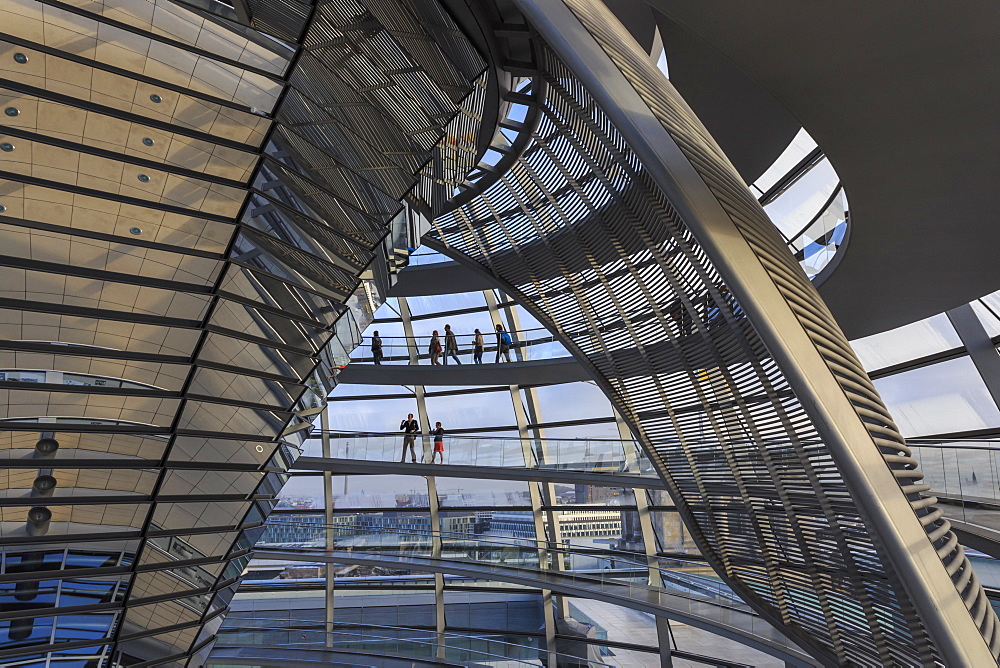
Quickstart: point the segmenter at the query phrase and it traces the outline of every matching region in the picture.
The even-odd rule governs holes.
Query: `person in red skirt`
[[[434,439],[434,445],[432,459],[431,463],[436,463],[436,459],[440,453],[440,463],[444,464],[444,445],[443,440],[444,430],[441,422],[435,422],[435,428],[432,432]]]

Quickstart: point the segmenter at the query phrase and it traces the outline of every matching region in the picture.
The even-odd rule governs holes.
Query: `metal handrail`
[[[635,440],[627,439],[594,438],[584,437],[572,437],[560,438],[527,436],[523,437],[507,436],[498,436],[478,435],[474,436],[464,435],[446,436],[450,440],[461,438],[469,439],[518,442],[529,441],[557,441],[615,443],[623,443],[636,444]],[[327,434],[334,438],[390,437],[399,437],[403,435],[402,431],[380,432],[373,432],[369,431],[359,432],[344,430],[329,430],[313,429],[310,438],[320,438],[322,434]],[[430,433],[417,433],[416,436],[430,436]]]

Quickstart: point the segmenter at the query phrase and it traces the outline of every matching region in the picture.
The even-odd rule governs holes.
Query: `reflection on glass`
[[[838,177],[827,159],[823,159],[773,201],[764,207],[772,221],[786,239],[793,237],[813,218],[817,215],[833,193],[839,181]]]
[[[789,145],[768,169],[756,181],[753,186],[758,195],[762,195],[779,181],[807,155],[818,146],[805,129],[800,129]]]
[[[848,209],[845,191],[840,187],[827,206],[797,235],[790,240],[790,246],[795,253],[808,277],[813,279],[831,262],[846,239],[848,227]]]

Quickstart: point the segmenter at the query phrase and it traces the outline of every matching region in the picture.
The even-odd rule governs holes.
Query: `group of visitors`
[[[726,316],[725,311],[713,297],[709,291],[689,297],[690,308],[683,300],[677,300],[666,309],[669,315],[677,336],[686,337],[696,332],[699,322],[711,329],[724,325]],[[744,317],[744,312],[726,285],[720,283],[715,286],[721,299],[721,303],[727,306],[733,317],[738,319]]]
[[[407,451],[409,449],[412,464],[417,462],[415,447],[416,438],[420,435],[420,425],[411,412],[401,423],[399,428],[403,433],[403,443],[400,463],[405,462]],[[436,463],[440,454],[440,463],[444,464],[444,447],[443,436],[445,432],[441,422],[435,422],[435,428],[430,433],[433,437],[434,442],[431,463]]]
[[[443,345],[438,330],[433,331],[429,341],[428,352],[432,365],[441,365],[443,355],[443,364],[447,365],[450,357],[459,365],[463,364],[459,357],[460,352],[457,335],[447,323],[444,327],[444,338]],[[510,349],[513,343],[510,333],[500,324],[495,324],[496,344],[496,364],[502,361],[511,362]],[[485,337],[477,327],[474,331],[473,342],[473,359],[475,364],[482,364],[486,347]],[[381,365],[384,358],[383,349],[383,343],[378,331],[374,331],[372,336],[371,349],[374,364]]]

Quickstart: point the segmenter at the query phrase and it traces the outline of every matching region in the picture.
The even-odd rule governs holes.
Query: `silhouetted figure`
[[[401,423],[400,428],[404,433],[402,453],[400,462],[404,462],[406,456],[407,448],[409,448],[411,456],[411,461],[415,463],[417,461],[414,446],[416,436],[420,430],[419,422],[415,419],[413,414],[408,414],[406,418]]]
[[[376,365],[381,365],[383,354],[382,340],[377,330],[373,334],[371,345],[371,350],[375,366]]]
[[[457,337],[451,329],[450,325],[446,324],[445,329],[444,358],[444,365],[448,365],[448,358],[451,357],[460,365],[462,364],[458,356],[458,346]]]

